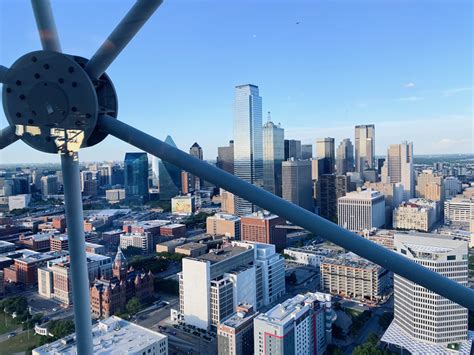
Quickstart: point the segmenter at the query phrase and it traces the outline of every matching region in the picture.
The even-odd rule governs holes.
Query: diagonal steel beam
[[[93,347],[90,298],[89,293],[89,282],[85,248],[85,236],[83,224],[83,213],[78,154],[70,152],[65,152],[61,154],[61,164],[63,176],[64,193],[66,214],[67,229],[71,271],[72,291],[77,349],[77,354],[93,355]]]
[[[279,216],[371,261],[454,302],[474,311],[474,291],[460,284],[422,266],[401,255],[374,243],[283,199],[244,181],[226,172],[177,149],[135,128],[108,116],[101,116],[98,121],[98,126],[100,130],[164,160],[225,189]]]
[[[6,148],[6,147],[20,139],[20,137],[16,135],[14,129],[10,126],[9,126],[1,130],[0,131],[0,149]]]
[[[0,83],[4,83],[6,82],[6,78],[8,70],[9,69],[1,65],[0,66]]]
[[[97,51],[86,65],[85,69],[93,79],[98,79],[107,69],[114,60],[133,38],[141,28],[161,4],[163,0],[138,0]]]
[[[46,50],[58,52],[61,52],[61,47],[58,34],[56,27],[53,13],[50,0],[31,0],[31,2],[38,30],[43,49]]]

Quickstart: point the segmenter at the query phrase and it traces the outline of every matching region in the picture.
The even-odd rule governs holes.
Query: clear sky
[[[267,111],[271,111],[273,122],[281,122],[287,138],[300,139],[305,143],[312,143],[317,137],[332,136],[338,141],[347,137],[354,140],[354,124],[376,123],[376,154],[385,154],[388,144],[412,139],[416,154],[473,153],[473,6],[470,0],[365,0],[328,1],[316,0],[222,0],[202,1],[166,0],[156,13],[108,70],[117,90],[119,99],[119,118],[161,139],[170,134],[181,149],[187,149],[196,141],[203,147],[205,159],[215,159],[218,147],[232,139],[233,97],[235,85],[249,83],[258,85],[263,99],[264,121]],[[64,52],[90,57],[134,2],[130,0],[52,0]],[[24,53],[39,49],[40,45],[29,0],[0,0],[0,64],[9,66]],[[120,160],[125,152],[136,150],[110,136],[102,144],[81,151],[81,160]],[[57,161],[58,157],[37,152],[20,141],[0,153],[1,163]],[[7,125],[0,109],[0,125]]]

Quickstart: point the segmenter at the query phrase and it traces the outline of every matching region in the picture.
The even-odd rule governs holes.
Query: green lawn
[[[0,355],[13,354],[13,353],[24,352],[28,351],[28,350],[39,346],[40,340],[40,335],[34,335],[34,331],[30,329],[30,333],[29,340],[27,332],[24,332],[20,334],[1,343],[0,344]]]
[[[2,312],[0,314],[0,335],[3,334],[10,332],[18,328],[19,327],[10,316],[6,315]]]

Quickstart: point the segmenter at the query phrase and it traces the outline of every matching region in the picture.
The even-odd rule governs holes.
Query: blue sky
[[[311,143],[318,137],[333,136],[337,141],[347,137],[353,140],[355,124],[376,123],[376,154],[384,154],[388,145],[405,140],[413,140],[415,154],[462,153],[473,152],[473,84],[472,3],[467,0],[409,0],[284,1],[266,0],[166,1],[108,70],[116,87],[119,99],[119,118],[161,139],[170,134],[181,149],[187,149],[196,141],[203,147],[205,159],[214,159],[219,146],[232,139],[232,104],[235,85],[249,83],[258,84],[263,101],[264,119],[267,111],[271,111],[273,121],[280,122],[285,129],[285,136]],[[134,2],[130,0],[52,0],[64,52],[90,57]],[[24,53],[39,49],[39,42],[29,0],[0,0],[0,64],[8,66]],[[136,150],[110,136],[101,145],[80,151],[82,160],[122,160],[125,152]],[[0,153],[1,163],[57,161],[58,157],[37,152],[20,141]],[[5,127],[6,121],[1,111],[0,124]]]

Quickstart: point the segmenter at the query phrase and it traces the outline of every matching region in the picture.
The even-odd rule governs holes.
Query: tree
[[[55,340],[60,339],[74,332],[75,330],[75,325],[73,320],[69,319],[61,319],[57,320],[53,320],[48,323],[48,330],[53,336]]]
[[[170,279],[166,279],[154,278],[154,291],[157,292],[161,292],[174,295],[179,295],[179,283],[175,280]]]
[[[126,306],[127,312],[131,315],[133,315],[140,311],[141,307],[141,305],[140,301],[137,297],[133,297],[127,302]]]
[[[388,328],[388,327],[392,321],[394,316],[392,312],[386,312],[382,314],[378,321],[379,324],[381,328],[385,329],[384,330]]]

